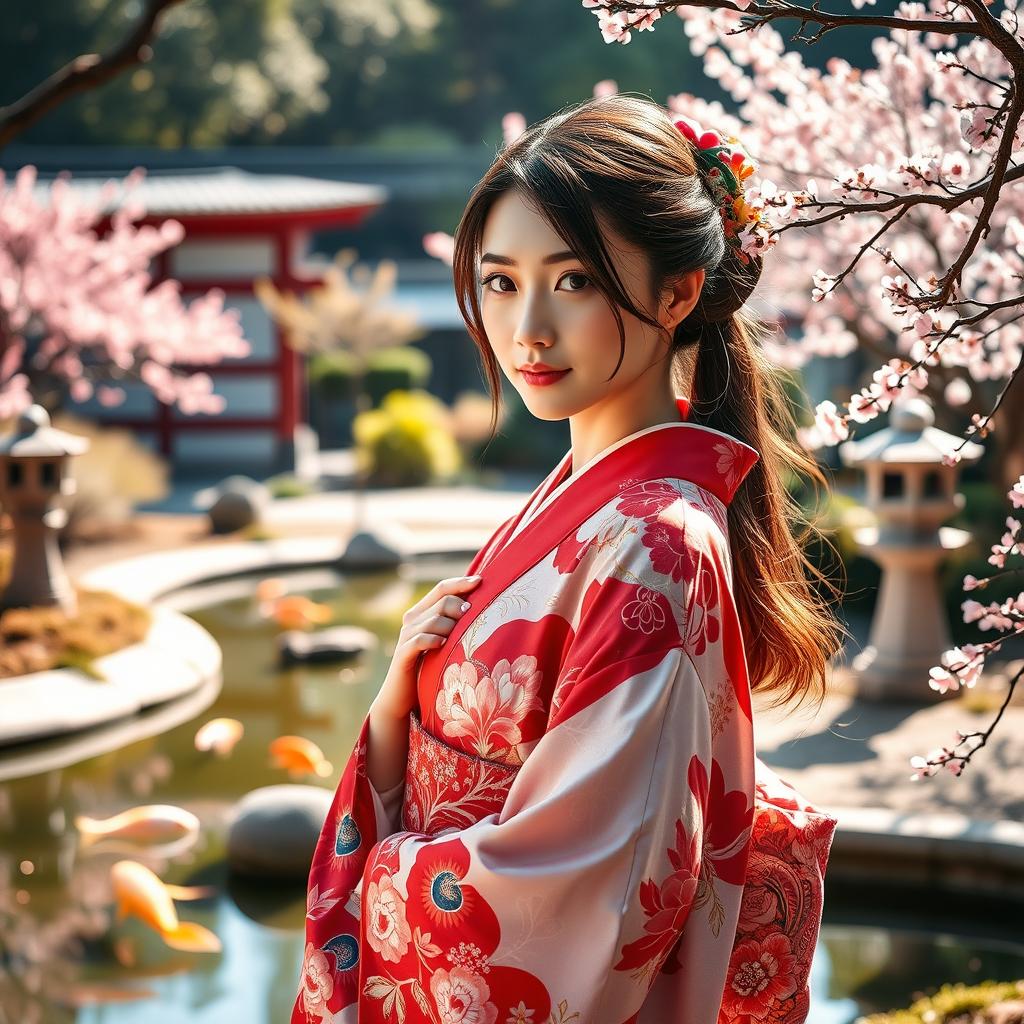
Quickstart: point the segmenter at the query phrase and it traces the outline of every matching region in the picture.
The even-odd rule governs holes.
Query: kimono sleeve
[[[679,646],[636,655],[624,661],[570,666],[571,695],[518,772],[501,813],[431,836],[401,830],[372,845],[346,872],[344,860],[357,855],[358,830],[338,828],[337,870],[311,873],[310,899],[325,897],[323,879],[336,903],[308,927],[303,982],[292,1021],[358,1022],[468,1020],[483,1022],[622,1024],[636,1018],[661,966],[680,943],[686,943],[685,1020],[698,1024],[715,1022],[739,910],[740,886],[725,894],[709,883],[706,834],[711,824],[708,779],[713,773],[712,727],[706,693],[689,657]],[[725,852],[718,841],[735,822],[716,821],[716,856],[733,855],[742,843]]]

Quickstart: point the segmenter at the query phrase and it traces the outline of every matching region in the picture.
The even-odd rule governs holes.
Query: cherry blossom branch
[[[724,3],[719,0],[669,0],[647,3],[642,0],[600,0],[588,3],[584,0],[584,6],[598,7],[612,15],[619,14],[631,15],[640,18],[649,18],[652,13],[671,13],[682,7],[705,8],[733,11],[744,15],[742,32],[782,19],[793,19],[801,22],[801,30],[791,38],[810,43],[816,42],[827,32],[839,28],[855,26],[866,26],[922,32],[933,32],[945,35],[964,35],[987,36],[988,34],[977,21],[958,21],[938,19],[924,19],[918,20],[889,16],[863,15],[841,15],[776,0],[763,4]],[[818,32],[812,36],[802,36],[802,27],[807,24],[818,25]]]
[[[152,55],[151,41],[158,32],[159,24],[166,11],[184,0],[149,0],[142,15],[129,34],[117,47],[105,55],[93,53],[78,56],[15,102],[0,108],[0,149],[8,144],[18,135],[54,108],[79,93],[94,89],[112,79],[129,67],[148,61]]]
[[[910,762],[915,771],[910,777],[912,782],[933,775],[938,768],[943,767],[959,777],[977,751],[985,746],[1012,700],[1017,684],[1024,675],[1024,665],[1009,681],[1006,694],[995,717],[986,730],[966,733],[954,731],[954,746],[937,748],[926,756],[913,756]],[[963,753],[958,753],[958,748],[966,744],[972,743],[977,738],[977,742]],[[1024,633],[1023,629],[1017,633]]]

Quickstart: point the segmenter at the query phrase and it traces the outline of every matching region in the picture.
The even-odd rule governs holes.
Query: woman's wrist
[[[374,700],[369,713],[369,734],[367,756],[367,775],[370,783],[380,794],[391,790],[404,780],[409,745],[408,728],[408,714],[397,713],[385,703]]]
[[[401,722],[409,717],[410,712],[397,707],[379,692],[372,702],[369,711],[370,715],[376,717],[379,721],[388,720],[394,722]]]

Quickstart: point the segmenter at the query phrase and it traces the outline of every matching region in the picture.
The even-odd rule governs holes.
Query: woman
[[[628,1022],[803,1021],[807,1012],[807,976],[820,922],[822,877],[835,824],[754,759],[750,689],[784,700],[824,690],[824,669],[842,631],[807,576],[814,574],[790,528],[795,511],[782,483],[784,468],[823,480],[813,460],[787,438],[793,427],[782,391],[755,344],[754,322],[740,309],[760,274],[756,213],[743,203],[744,159],[649,100],[618,95],[576,105],[531,128],[501,153],[472,194],[456,233],[453,271],[460,308],[483,357],[497,416],[501,369],[537,418],[570,421],[572,447],[513,519],[501,525],[461,577],[443,580],[405,615],[394,659],[347,764],[314,856],[310,878],[305,961],[292,1021],[421,1021],[475,1024],[622,1024]]]

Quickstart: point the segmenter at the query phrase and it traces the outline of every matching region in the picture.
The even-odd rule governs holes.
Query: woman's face
[[[667,358],[669,336],[622,309],[625,345],[621,366],[609,381],[620,354],[619,330],[609,302],[597,289],[546,218],[515,191],[507,191],[496,200],[489,211],[482,238],[480,273],[482,286],[481,311],[484,329],[497,361],[533,415],[544,420],[563,420],[595,406],[628,402],[634,410],[649,396],[669,394]],[[626,291],[639,308],[654,313],[647,258],[601,222],[606,246]],[[696,303],[704,275],[698,270],[663,295],[660,320],[671,329]],[[520,369],[535,362],[568,372],[558,377],[536,378]]]

